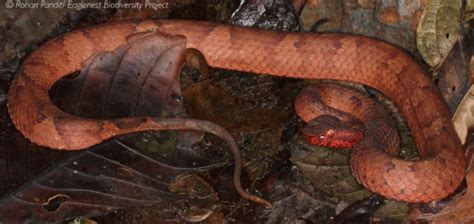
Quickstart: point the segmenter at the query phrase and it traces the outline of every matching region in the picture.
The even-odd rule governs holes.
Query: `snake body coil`
[[[117,135],[146,130],[162,130],[164,126],[156,125],[157,121],[150,118],[127,118],[116,120],[96,120],[75,116],[59,110],[49,99],[48,91],[57,80],[66,75],[81,69],[82,62],[98,51],[111,51],[125,43],[127,36],[139,32],[157,30],[169,34],[186,36],[188,48],[196,48],[204,55],[210,66],[220,68],[294,78],[343,80],[368,85],[380,91],[398,106],[406,118],[416,142],[419,152],[423,159],[416,161],[403,161],[380,150],[375,145],[365,144],[363,149],[354,151],[352,162],[353,173],[366,188],[389,198],[414,203],[430,201],[443,198],[454,191],[460,184],[464,177],[466,162],[461,146],[450,119],[450,114],[446,105],[437,89],[418,64],[407,54],[401,50],[380,41],[358,36],[333,34],[289,33],[251,29],[201,22],[165,20],[156,22],[149,20],[137,22],[124,22],[101,25],[68,33],[45,44],[31,54],[25,61],[23,67],[11,85],[8,97],[8,106],[11,118],[18,130],[34,143],[51,148],[70,150],[80,149],[95,145]]]

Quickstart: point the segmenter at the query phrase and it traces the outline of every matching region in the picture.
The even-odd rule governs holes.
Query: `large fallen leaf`
[[[350,150],[336,150],[328,148],[316,147],[310,145],[300,138],[299,139],[300,144],[312,152],[299,155],[292,155],[291,161],[298,167],[306,178],[308,178],[316,189],[346,201],[350,203],[368,197],[371,193],[363,188],[352,175],[349,163],[350,157]]]
[[[423,58],[430,66],[435,67],[441,63],[447,55],[458,39],[460,28],[460,19],[462,4],[462,0],[429,0],[429,1],[422,15],[417,28],[417,48]]]
[[[55,222],[79,216],[87,217],[105,214],[121,208],[133,206],[144,206],[154,204],[168,198],[179,198],[167,189],[170,181],[179,173],[179,169],[174,169],[152,160],[147,159],[146,155],[133,151],[129,151],[119,147],[109,145],[81,153],[53,167],[48,171],[31,180],[18,190],[1,198],[0,203],[0,221],[5,222]]]
[[[179,79],[180,68],[184,61],[185,43],[183,39],[164,34],[148,33],[139,33],[128,38],[129,44],[122,46],[111,52],[99,52],[87,60],[84,67],[78,76],[67,79],[59,86],[50,91],[51,96],[57,99],[56,104],[61,105],[62,110],[93,118],[115,118],[129,116],[156,116],[156,117],[177,115],[183,112]]]

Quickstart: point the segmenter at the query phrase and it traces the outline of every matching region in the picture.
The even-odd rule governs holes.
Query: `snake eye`
[[[335,130],[333,129],[328,129],[326,132],[326,136],[334,136],[335,134]]]

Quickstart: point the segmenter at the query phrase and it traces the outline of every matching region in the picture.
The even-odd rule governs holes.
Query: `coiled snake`
[[[59,110],[49,99],[48,91],[59,78],[81,69],[82,62],[98,51],[111,51],[125,43],[126,37],[134,33],[155,30],[174,35],[184,35],[188,47],[198,49],[205,57],[210,66],[220,68],[293,78],[342,80],[363,84],[379,90],[399,107],[407,120],[422,159],[417,161],[403,161],[381,150],[384,143],[366,140],[352,152],[352,172],[365,187],[388,198],[414,203],[431,201],[443,198],[454,191],[463,181],[466,163],[460,142],[454,130],[448,109],[439,92],[420,66],[405,52],[383,42],[360,36],[336,34],[290,33],[251,29],[203,22],[165,20],[161,21],[143,20],[145,21],[112,23],[74,31],[46,43],[27,57],[21,70],[11,85],[8,97],[8,107],[11,118],[18,130],[34,143],[55,149],[76,150],[95,145],[115,136],[138,131],[170,129],[199,129],[212,132],[217,127],[195,127],[185,122],[178,122],[172,119],[158,120],[151,118],[126,118],[114,120],[96,120],[75,116]],[[239,177],[235,177],[236,187],[245,198],[262,203],[267,202],[243,191],[240,186]],[[236,174],[240,174],[240,164],[236,163]],[[238,152],[233,154],[240,159]]]

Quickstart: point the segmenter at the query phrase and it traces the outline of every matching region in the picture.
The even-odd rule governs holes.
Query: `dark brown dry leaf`
[[[368,223],[373,212],[384,203],[382,198],[376,195],[369,196],[371,197],[354,202],[346,208],[336,216],[334,218],[333,223],[345,223],[349,222],[364,223]]]
[[[350,204],[360,200],[364,200],[372,194],[360,185],[352,175],[349,164],[350,156],[350,150],[333,149],[311,146],[299,137],[297,140],[297,144],[304,148],[306,152],[295,152],[292,156],[291,160],[318,191],[321,191]],[[378,209],[372,208],[371,210],[359,215],[355,214],[345,214],[350,217],[341,217],[341,219],[347,219],[352,220],[351,215],[355,215],[353,219],[364,220],[375,219],[388,221],[389,220],[400,220],[404,218],[408,211],[408,207],[406,203],[400,203],[393,201],[389,201]],[[352,205],[354,211],[358,212],[362,208],[358,205]]]
[[[160,202],[164,199],[177,198],[177,196],[168,190],[168,185],[171,179],[180,173],[179,169],[174,169],[152,160],[147,160],[145,155],[130,151],[121,147],[107,145],[81,153],[52,168],[47,172],[29,181],[25,186],[9,195],[5,195],[0,201],[0,221],[5,222],[55,222],[78,216],[98,216],[125,207],[150,205]]]
[[[352,175],[349,164],[350,156],[350,151],[346,150],[337,150],[312,146],[305,142],[302,138],[298,138],[298,144],[307,149],[310,153],[299,153],[295,155],[292,155],[291,161],[298,167],[306,178],[308,178],[316,189],[329,194],[333,196],[351,203],[368,197],[371,193],[364,189],[355,179]]]
[[[190,48],[186,49],[186,63],[184,69],[187,71],[182,71],[185,80],[184,82],[182,78],[182,84],[183,88],[191,84],[204,81],[205,80],[209,79],[209,68],[205,59],[201,52],[200,52],[196,49],[188,49]],[[197,74],[187,74],[188,72],[191,73],[199,73]]]
[[[32,144],[21,135],[15,128],[11,122],[8,114],[6,104],[0,106],[0,189],[0,195],[5,195],[15,190],[27,181],[37,175],[40,174],[50,167],[74,155],[74,153],[67,153],[62,151],[50,150]],[[0,85],[1,89],[6,89],[6,85]]]
[[[437,83],[442,95],[448,104],[450,111],[454,113],[454,112],[470,86],[469,80],[471,75],[469,71],[469,60],[465,47],[462,43],[462,41],[457,41],[450,51],[441,65],[439,65],[439,68],[436,73],[438,78]]]
[[[113,52],[99,52],[87,61],[80,75],[66,81],[61,87],[55,88],[50,92],[53,97],[58,99],[57,104],[67,106],[60,109],[92,118],[114,118],[128,116],[169,116],[177,115],[183,112],[179,79],[179,71],[184,59],[185,44],[183,37],[173,37],[165,34],[147,33],[142,33],[128,37],[129,45],[119,47]],[[72,102],[80,102],[76,104],[67,103]],[[60,93],[62,97],[57,97]]]

